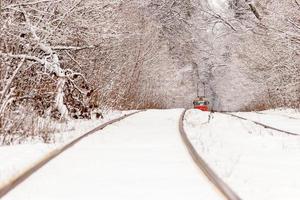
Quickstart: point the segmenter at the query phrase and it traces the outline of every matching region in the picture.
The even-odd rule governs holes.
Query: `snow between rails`
[[[182,139],[188,150],[191,156],[196,164],[202,171],[209,180],[224,197],[229,200],[241,200],[241,198],[216,174],[198,153],[192,144],[189,140],[187,135],[184,129],[184,118],[186,111],[185,109],[181,116],[179,122],[179,128]]]

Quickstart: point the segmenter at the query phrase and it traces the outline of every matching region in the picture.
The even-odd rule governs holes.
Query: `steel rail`
[[[290,119],[296,120],[300,120],[300,118],[290,116],[282,114],[274,114],[266,113],[258,112],[254,112],[261,115],[276,116],[278,116]]]
[[[86,133],[81,136],[58,148],[50,152],[42,158],[36,162],[19,175],[16,175],[18,176],[12,178],[9,182],[4,184],[5,185],[0,186],[0,199],[24,181],[34,173],[37,171],[49,162],[70,148],[83,139],[92,134],[107,127],[107,126],[120,121],[128,117],[138,113],[142,111],[138,111],[128,114],[126,114],[123,116],[109,121],[101,125]]]
[[[184,110],[182,114],[181,115],[179,122],[179,129],[181,136],[182,139],[192,158],[195,163],[200,169],[208,179],[223,196],[225,199],[230,200],[241,200],[241,198],[223,181],[211,168],[198,153],[188,138],[186,133],[184,129],[184,117],[187,110]]]
[[[300,136],[300,132],[299,134],[284,130],[270,126],[263,123],[259,122],[249,119],[243,117],[230,113],[220,112],[223,114],[238,118],[243,120],[252,122],[265,128],[273,130],[284,133],[289,135],[296,136]]]

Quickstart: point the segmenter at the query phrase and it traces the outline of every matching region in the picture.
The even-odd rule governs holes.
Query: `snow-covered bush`
[[[141,71],[147,67],[152,67],[153,59],[159,54],[158,32],[156,25],[145,16],[143,8],[138,2],[130,1],[98,1],[90,0],[86,1],[78,0],[55,1],[1,0],[0,25],[0,107],[1,129],[7,132],[12,132],[4,128],[4,124],[17,120],[11,113],[25,107],[32,109],[33,115],[65,120],[71,117],[76,118],[89,118],[92,111],[106,107],[126,109],[139,108],[162,107],[162,101],[155,92],[155,90],[147,91],[147,89],[154,88],[150,84],[151,80],[142,79]]]
[[[59,124],[55,121],[43,118],[36,114],[34,112],[32,108],[24,107],[19,107],[18,110],[7,110],[4,114],[0,119],[0,145],[6,145],[17,144],[32,140],[36,141],[40,141],[46,143],[54,142],[54,137],[53,133],[56,133],[61,131],[56,124]]]

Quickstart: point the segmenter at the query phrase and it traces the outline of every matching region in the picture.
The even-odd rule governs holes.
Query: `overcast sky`
[[[225,8],[225,4],[227,0],[210,0],[211,6],[218,10],[221,10]]]

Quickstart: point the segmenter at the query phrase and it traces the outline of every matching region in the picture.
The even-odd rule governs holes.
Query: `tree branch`
[[[38,62],[43,65],[44,63],[44,61],[38,58],[38,57],[26,55],[24,54],[17,54],[5,53],[1,53],[0,51],[0,58],[1,56],[4,57],[8,57],[18,59],[22,59],[34,61]]]
[[[52,0],[40,0],[42,1],[28,2],[16,4],[13,4],[5,7],[1,9],[4,9],[2,10],[16,7],[25,6],[30,6],[42,3],[53,2]],[[56,3],[60,2],[63,0],[58,0],[56,1],[54,2]],[[0,4],[1,4],[1,0],[0,0]]]
[[[249,4],[251,10],[257,19],[261,20],[261,18],[256,8],[253,4]]]
[[[295,2],[300,8],[300,3],[296,0],[295,1]]]
[[[10,99],[10,94],[8,94],[11,89],[11,86],[16,76],[19,72],[23,65],[25,61],[25,58],[22,58],[21,62],[19,63],[17,67],[13,72],[12,76],[7,80],[3,89],[0,94],[1,94],[0,99],[1,108],[0,111],[0,115],[3,112],[8,104],[8,102],[3,100],[8,99]]]
[[[90,45],[92,46],[84,46],[80,47],[72,46],[52,46],[50,47],[54,50],[80,50],[94,48],[96,47],[94,46]]]
[[[204,10],[204,8],[202,11],[207,14],[219,20],[223,23],[227,25],[229,27],[234,31],[237,31],[237,29],[226,20],[220,15],[212,11],[212,13],[209,12]]]
[[[260,14],[258,12],[252,1],[253,0],[245,0],[245,1],[249,6],[253,14],[254,14],[257,19],[261,20]]]

